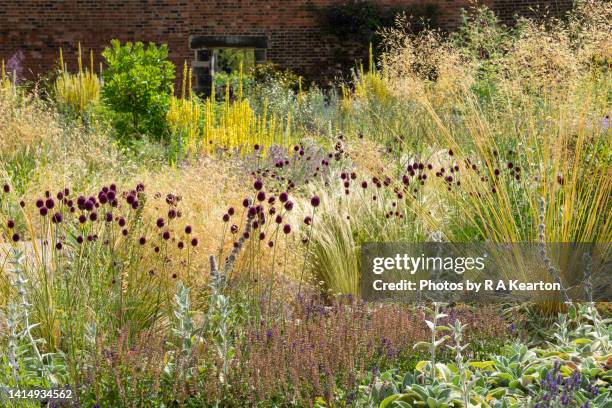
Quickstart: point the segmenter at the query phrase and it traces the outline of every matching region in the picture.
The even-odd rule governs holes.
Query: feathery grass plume
[[[72,75],[64,64],[63,52],[60,48],[60,55],[59,59],[60,71],[59,75],[54,85],[55,97],[60,106],[69,109],[77,114],[82,115],[99,102],[100,98],[101,82],[94,70],[94,65],[93,50],[90,51],[90,67],[84,69],[83,65],[81,45],[79,41],[77,61],[78,71]]]

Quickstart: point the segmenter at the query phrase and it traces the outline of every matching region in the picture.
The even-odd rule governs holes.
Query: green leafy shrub
[[[153,42],[146,47],[140,42],[134,43],[128,42],[123,45],[117,40],[113,40],[110,47],[104,50],[103,55],[106,60],[107,68],[103,73],[104,85],[102,93],[104,102],[110,111],[112,120],[117,131],[119,138],[123,141],[147,135],[157,140],[163,139],[167,129],[165,118],[173,88],[174,72],[175,66],[168,60],[168,49],[167,45],[156,46]]]

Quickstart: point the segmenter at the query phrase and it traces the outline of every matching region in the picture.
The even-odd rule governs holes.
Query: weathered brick
[[[329,66],[337,57],[338,47],[333,46],[334,39],[323,34],[318,17],[312,8],[329,6],[339,0],[183,0],[82,0],[76,1],[62,0],[51,2],[44,0],[0,0],[0,59],[8,60],[18,49],[24,52],[26,73],[32,77],[46,72],[55,66],[60,46],[64,49],[65,60],[73,70],[76,65],[75,50],[79,41],[85,50],[93,49],[96,55],[114,38],[122,40],[164,43],[169,45],[173,62],[178,65],[193,60],[194,52],[189,47],[189,38],[194,35],[207,36],[268,36],[267,58],[283,66],[310,77],[336,66]],[[557,16],[571,7],[571,0],[484,0],[505,22],[511,22],[515,14],[527,15],[538,14],[532,10],[546,7]],[[387,7],[434,4],[439,9],[438,22],[443,28],[453,29],[459,21],[460,9],[470,5],[470,0],[376,0]],[[358,48],[345,46],[346,61],[361,55],[367,46],[363,45]]]

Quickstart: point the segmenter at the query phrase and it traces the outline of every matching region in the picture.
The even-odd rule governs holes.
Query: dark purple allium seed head
[[[312,221],[312,218],[310,216],[306,216],[304,219],[304,223],[307,225],[311,225]]]
[[[253,217],[257,214],[257,208],[252,206],[248,208],[248,216],[252,218]]]
[[[230,207],[227,212],[230,216],[233,216],[235,213],[235,209],[232,207]]]
[[[55,246],[56,250],[62,250],[63,247],[61,242],[57,242]]]
[[[109,201],[111,201],[115,200],[116,196],[116,195],[115,191],[111,190],[109,190],[107,194],[106,192],[106,195]]]
[[[91,234],[87,236],[87,240],[88,242],[92,242],[94,239],[93,234],[92,236]]]
[[[287,192],[281,192],[279,196],[279,200],[283,203],[287,202],[287,201],[289,197]]]
[[[284,208],[288,211],[291,211],[293,208],[293,203],[292,201],[288,201],[284,204]]]
[[[87,217],[83,214],[81,214],[78,219],[81,224],[83,224],[87,221]]]
[[[179,241],[177,245],[177,246],[179,249],[183,249],[184,247],[184,243],[183,241]]]
[[[236,234],[237,233],[239,228],[238,227],[236,224],[233,224],[230,229],[230,230],[232,234]]]
[[[146,239],[145,237],[141,237],[140,239],[139,237],[139,244],[141,245],[145,245],[146,243]]]
[[[367,181],[363,181],[361,184],[361,187],[364,189],[366,189],[368,185]]]
[[[496,176],[500,175],[500,170],[496,168],[495,170],[494,168],[494,173]]]
[[[454,153],[452,149],[449,149],[448,153],[451,157],[452,155],[453,157]]]
[[[122,231],[122,235],[125,236],[129,235],[128,234],[128,230],[127,229],[123,229]]]
[[[15,225],[13,220],[9,220],[8,219],[7,224],[8,229],[13,229]]]
[[[61,191],[59,191],[56,196],[59,201],[60,199],[60,201],[64,199],[64,193]]]
[[[53,199],[49,198],[45,201],[45,207],[48,209],[53,209],[55,207],[55,203]]]
[[[277,224],[281,224],[283,219],[281,215],[277,215],[275,219],[275,221]]]
[[[192,238],[191,243],[192,246],[195,247],[198,245],[198,239],[196,238]]]
[[[4,184],[3,186],[3,190],[5,193],[9,193],[10,191],[10,186],[8,184]]]
[[[19,202],[21,203],[19,203],[21,208],[24,208],[25,207],[25,203],[22,199],[22,201]]]
[[[19,242],[20,238],[20,235],[18,233],[14,233],[12,236],[12,241],[15,242]]]
[[[230,218],[229,214],[225,213],[227,214],[224,214],[222,218],[223,222],[227,222],[231,219]]]
[[[45,216],[48,214],[48,209],[45,207],[41,207],[39,211],[40,215],[44,217]]]
[[[85,241],[84,240],[82,236],[78,236],[76,240],[77,240],[77,243],[81,244]]]
[[[285,224],[283,227],[283,231],[285,234],[289,234],[291,231],[291,226],[289,224]]]
[[[168,217],[169,219],[173,219],[177,217],[177,211],[173,209],[170,209],[168,212]]]
[[[257,195],[257,200],[260,201],[260,202],[265,200],[266,196],[264,191],[259,191]]]
[[[124,227],[126,225],[126,221],[125,218],[121,217],[118,220],[118,224],[120,227]]]
[[[190,225],[186,225],[188,226],[185,226],[184,232],[188,235],[192,233],[192,227]]]
[[[132,204],[134,202],[135,198],[135,196],[131,194],[129,194],[126,198],[126,200],[128,204]]]
[[[95,222],[96,221],[98,217],[96,212],[92,212],[89,217],[89,219],[93,222]]]
[[[254,182],[253,186],[255,189],[256,190],[261,190],[263,188],[263,184],[262,180],[258,179]]]
[[[250,200],[247,198],[245,198],[242,203],[243,207],[248,208],[250,205]]]
[[[164,227],[165,223],[164,219],[160,217],[160,218],[157,219],[156,224],[158,228],[160,228]]]
[[[145,188],[144,184],[142,183],[138,183],[136,187],[136,191],[139,192],[143,192]]]
[[[52,217],[52,222],[56,224],[59,223],[61,223],[63,219],[62,214],[58,212],[59,213],[55,213]]]
[[[85,202],[84,206],[87,211],[92,211],[95,206],[95,202],[90,199]]]
[[[259,240],[263,241],[264,240],[266,236],[264,232],[260,232],[259,236]]]
[[[131,204],[131,208],[134,210],[138,209],[139,207],[139,202],[140,201],[136,200]]]
[[[260,146],[257,144],[254,145],[254,150],[257,150],[255,151],[259,150]]]
[[[272,248],[274,246],[274,242],[272,241],[270,241],[267,243],[268,247]]]
[[[311,198],[311,205],[314,207],[318,207],[320,204],[320,197],[316,195]]]
[[[170,232],[168,231],[164,231],[163,235],[162,233],[162,237],[165,241],[166,240],[170,239]]]

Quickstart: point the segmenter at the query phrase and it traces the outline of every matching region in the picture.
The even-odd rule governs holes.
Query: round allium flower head
[[[227,214],[224,214],[222,218],[223,222],[227,222],[231,219],[230,218],[229,214],[225,213]]]
[[[146,239],[145,237],[141,237],[140,239],[139,237],[139,244],[141,245],[145,245],[146,243]]]
[[[19,202],[21,203],[19,203],[21,208],[24,208],[25,207],[25,203],[22,199],[22,201]]]
[[[283,203],[285,203],[288,199],[289,197],[287,192],[281,192],[279,196],[279,200]]]
[[[254,146],[254,150],[257,150],[255,151],[259,150],[260,147],[259,144],[255,144]]]
[[[250,217],[254,217],[257,213],[257,208],[252,206],[248,208],[248,216]]]
[[[177,246],[179,249],[183,249],[184,247],[184,243],[183,241],[179,241],[177,245]]]
[[[52,222],[58,224],[56,223],[61,223],[63,219],[62,214],[58,212],[59,213],[55,213],[52,217]]]
[[[55,246],[56,250],[62,250],[63,246],[61,242],[57,242]]]
[[[269,241],[268,243],[268,247],[272,248],[274,246],[274,242],[273,241]]]
[[[288,201],[284,204],[284,208],[288,211],[291,211],[293,208],[293,203],[292,201]]]
[[[18,233],[14,233],[12,236],[12,241],[15,242],[19,242],[20,238],[20,235]]]
[[[128,234],[128,230],[127,229],[123,229],[122,231],[122,235],[125,236],[129,235]]]
[[[244,199],[242,204],[244,208],[248,208],[250,205],[250,200],[247,198]]]
[[[283,220],[282,216],[281,215],[277,215],[275,219],[275,221],[277,224],[281,224]]]
[[[250,235],[248,231],[245,231],[243,234],[243,238],[245,239],[249,239]]]
[[[100,203],[105,204],[108,202],[108,197],[106,193],[102,192],[101,191],[98,195],[98,200],[99,198]]]
[[[81,195],[77,197],[77,205],[80,207],[84,207],[86,200],[87,199],[83,196]]]
[[[136,187],[136,191],[139,192],[140,192],[144,191],[145,187],[143,183],[138,183]]]
[[[81,214],[78,219],[81,224],[83,224],[87,221],[87,217],[83,214]]]
[[[369,186],[368,185],[367,181],[362,181],[361,186],[364,190],[365,189]]]
[[[132,204],[136,198],[135,197],[133,194],[129,194],[126,198],[126,200],[128,204]]]
[[[266,196],[264,191],[259,191],[257,195],[257,200],[261,202],[265,200]]]
[[[320,197],[316,195],[311,198],[311,205],[314,207],[318,207],[320,204]]]
[[[48,209],[53,209],[55,205],[55,203],[53,199],[49,198],[45,200],[45,207]]]
[[[121,217],[120,217],[117,222],[120,227],[124,227],[126,225],[126,221],[125,218]]]
[[[97,214],[95,211],[90,214],[89,219],[93,222],[95,222],[98,218]]]
[[[283,231],[285,234],[289,234],[291,231],[291,226],[289,224],[285,224],[283,227]]]
[[[453,157],[454,153],[452,149],[449,149],[448,153],[451,157],[452,155]]]
[[[154,251],[155,253],[159,253],[160,252],[160,248],[159,246],[155,246]]]
[[[258,179],[254,182],[253,186],[255,189],[256,190],[261,190],[263,187],[263,182],[259,179]]]
[[[3,186],[3,190],[5,193],[9,193],[10,191],[10,186],[8,184],[4,184]]]
[[[164,219],[160,217],[160,218],[157,219],[156,224],[158,228],[160,228],[164,227],[165,223]]]
[[[109,190],[106,194],[108,200],[111,201],[115,200],[116,196],[116,195],[115,191],[111,190]]]
[[[8,229],[13,229],[15,225],[13,220],[9,220],[8,219],[7,224]]]
[[[94,239],[93,234],[92,236],[91,234],[87,236],[87,240],[88,242],[92,242]]]
[[[307,225],[311,225],[312,221],[312,218],[310,216],[306,216],[304,219],[304,223]]]
[[[76,239],[77,243],[81,244],[85,241],[84,240],[82,236],[78,236]]]
[[[232,207],[230,207],[227,212],[230,216],[233,216],[235,213],[235,209]]]
[[[192,238],[191,243],[192,246],[195,247],[198,245],[198,239],[196,238]]]
[[[192,227],[190,225],[186,225],[188,226],[185,226],[184,232],[189,235],[190,234],[192,233]]]
[[[168,231],[164,231],[163,235],[162,233],[162,237],[165,241],[166,240],[170,239],[170,232]]]
[[[238,227],[236,224],[233,224],[230,228],[230,230],[232,234],[236,234],[237,233],[239,228]]]
[[[500,175],[500,170],[496,168],[495,170],[494,168],[494,173],[496,176]]]
[[[64,199],[64,195],[63,191],[59,191],[56,196],[59,201],[60,199],[60,201]]]
[[[48,214],[48,209],[45,207],[41,207],[39,211],[40,215],[44,217],[45,216]]]
[[[87,211],[92,211],[95,206],[95,202],[93,200],[89,199],[85,202],[84,207]]]
[[[139,201],[137,200],[136,200],[131,204],[131,208],[134,210],[138,209],[139,205]]]
[[[266,236],[264,232],[260,232],[259,236],[259,240],[263,240],[262,241],[266,238]]]

